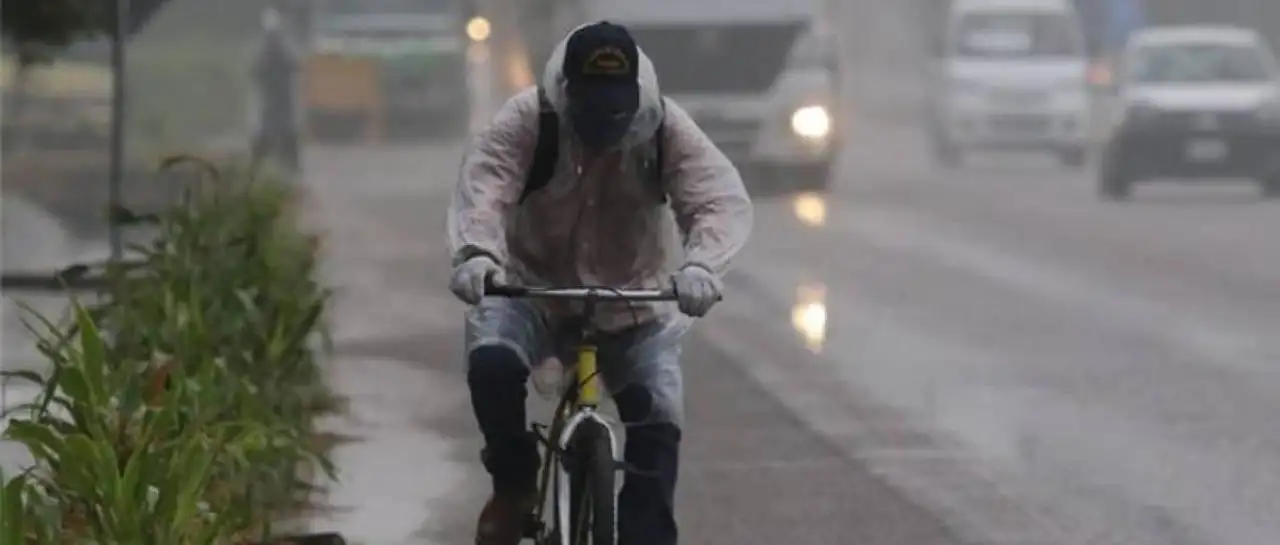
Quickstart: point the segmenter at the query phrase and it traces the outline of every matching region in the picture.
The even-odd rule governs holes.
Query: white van
[[[790,193],[797,190],[824,190],[832,180],[830,174],[845,129],[839,106],[839,68],[835,30],[830,28],[826,2],[817,0],[587,0],[589,20],[605,19],[626,25],[653,62],[662,92],[680,104],[729,158],[741,169],[754,196]]]
[[[941,41],[934,46],[940,59],[930,134],[937,159],[945,165],[959,162],[967,150],[1014,150],[1045,151],[1056,154],[1065,165],[1076,167],[1084,164],[1090,131],[1090,94],[1087,77],[1089,62],[1081,24],[1072,0],[953,0]]]

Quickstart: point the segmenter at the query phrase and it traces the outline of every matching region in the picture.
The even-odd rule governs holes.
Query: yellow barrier
[[[375,141],[382,139],[385,122],[385,105],[380,86],[380,72],[376,60],[331,54],[319,54],[308,58],[304,71],[305,103],[307,111],[340,114],[353,114],[361,119],[365,136]]]

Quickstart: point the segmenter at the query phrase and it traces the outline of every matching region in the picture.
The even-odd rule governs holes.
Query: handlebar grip
[[[517,286],[501,285],[495,284],[491,277],[485,281],[485,295],[497,297],[521,297],[527,295],[529,292],[528,288]]]
[[[674,283],[670,286],[669,291],[672,297],[679,298],[679,291],[675,288]],[[723,302],[724,298],[723,292],[721,292],[716,294],[716,302]]]

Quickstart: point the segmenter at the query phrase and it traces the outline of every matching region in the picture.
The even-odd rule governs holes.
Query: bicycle
[[[585,287],[557,288],[536,288],[489,285],[485,296],[574,300],[583,301],[582,328],[578,331],[576,361],[573,366],[574,381],[561,396],[549,427],[535,422],[529,431],[537,437],[541,462],[535,511],[525,523],[524,537],[539,545],[616,545],[616,474],[629,469],[619,458],[618,435],[609,419],[597,411],[602,397],[597,361],[598,333],[592,321],[598,301],[640,302],[645,301],[674,301],[676,296],[673,290],[625,290]],[[553,512],[546,513],[549,502]]]

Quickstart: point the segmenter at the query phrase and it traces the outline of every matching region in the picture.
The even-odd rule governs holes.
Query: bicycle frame
[[[547,452],[542,461],[534,520],[539,525],[545,518],[549,494],[554,501],[558,545],[570,545],[571,535],[570,475],[560,455],[568,449],[578,428],[585,422],[592,421],[600,425],[608,436],[611,456],[615,463],[620,461],[618,439],[614,423],[597,411],[603,396],[603,389],[598,366],[598,334],[593,324],[595,306],[599,300],[640,301],[672,301],[675,295],[670,291],[647,290],[616,290],[605,288],[538,289],[511,287],[490,287],[489,294],[510,297],[533,297],[584,300],[584,327],[578,340],[574,365],[574,384],[566,390],[559,403],[546,437],[541,437]],[[536,545],[553,545],[545,527],[534,528]],[[535,424],[535,433],[540,428]]]
[[[548,465],[554,465],[557,485],[555,490],[556,512],[558,527],[563,530],[558,535],[560,545],[570,545],[570,516],[572,507],[570,493],[570,475],[562,461],[560,454],[568,448],[578,427],[587,420],[592,420],[598,423],[608,436],[609,440],[611,458],[616,462],[620,460],[618,440],[613,423],[596,411],[599,397],[595,397],[595,403],[584,400],[578,401],[573,408],[561,414],[561,418],[566,418],[556,443],[557,449],[548,449]],[[587,399],[586,391],[594,391],[593,395],[598,396],[600,391],[599,378],[594,375],[596,346],[583,344],[579,350],[579,364],[588,363],[592,371],[588,373],[577,371],[579,395]],[[547,490],[543,489],[539,495],[545,503]]]

